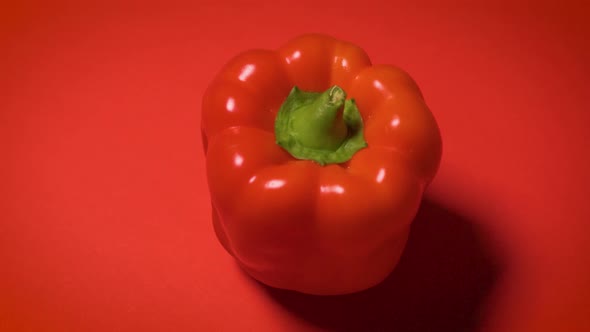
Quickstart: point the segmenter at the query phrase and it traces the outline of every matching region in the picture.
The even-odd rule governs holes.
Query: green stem
[[[367,146],[363,136],[363,122],[354,100],[346,100],[346,94],[339,86],[334,86],[322,93],[301,91],[295,86],[280,109],[275,122],[275,132],[277,144],[284,148],[296,159],[312,160],[322,165],[334,163],[342,163],[350,160],[357,151]]]

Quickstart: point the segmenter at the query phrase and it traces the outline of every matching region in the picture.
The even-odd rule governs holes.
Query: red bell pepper
[[[214,228],[219,241],[249,275],[269,286],[312,294],[327,295],[357,292],[378,284],[394,269],[403,251],[411,225],[420,204],[424,190],[436,174],[441,158],[442,144],[438,126],[414,80],[401,69],[387,65],[372,65],[366,53],[353,44],[322,35],[312,34],[297,37],[276,50],[251,50],[236,56],[224,66],[205,92],[202,105],[202,131],[208,183],[211,195]]]

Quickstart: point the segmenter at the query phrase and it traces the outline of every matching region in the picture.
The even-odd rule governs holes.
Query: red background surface
[[[586,331],[590,330],[589,152],[589,89],[588,5],[582,2],[476,3],[341,1],[337,3],[301,0],[296,2],[196,1],[189,5],[166,0],[162,3],[34,6],[20,2],[0,11],[0,331],[289,331],[343,330],[454,331],[481,329],[488,331]],[[228,58],[251,47],[276,48],[289,38],[305,32],[324,32],[356,43],[367,50],[374,63],[393,63],[405,69],[417,80],[441,128],[445,148],[441,167],[420,211],[400,265],[384,283],[368,291],[350,296],[321,298],[268,289],[244,275],[213,237],[200,136],[200,98],[208,82]]]

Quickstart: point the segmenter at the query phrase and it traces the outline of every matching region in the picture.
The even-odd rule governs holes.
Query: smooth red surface
[[[177,3],[171,1],[125,5],[28,6],[22,3],[0,12],[0,183],[0,331],[240,331],[296,331],[339,330],[454,331],[476,326],[489,331],[588,331],[590,306],[590,235],[588,126],[590,122],[587,5],[582,2],[453,5],[421,2],[405,3],[365,1],[326,3],[308,1],[251,3],[245,1]],[[417,81],[441,128],[444,147],[442,166],[421,209],[399,267],[383,284],[365,293],[335,298],[317,298],[267,289],[244,275],[216,241],[212,227],[199,130],[200,98],[209,81],[228,58],[250,47],[274,48],[302,32],[324,32],[362,46],[376,63],[392,63],[406,69]]]

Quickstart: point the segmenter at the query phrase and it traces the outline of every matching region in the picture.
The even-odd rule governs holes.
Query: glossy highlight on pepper
[[[324,35],[308,34],[294,38],[275,50],[250,50],[236,56],[221,69],[204,94],[202,105],[202,134],[207,163],[207,176],[212,202],[213,226],[219,241],[249,275],[268,286],[319,295],[331,295],[358,292],[378,284],[394,269],[404,249],[412,221],[418,209],[424,191],[437,172],[442,154],[442,141],[436,121],[414,80],[402,69],[389,65],[373,65],[365,52],[356,45]],[[283,125],[278,124],[289,104],[289,120]],[[334,152],[348,145],[354,146],[343,155],[334,156]],[[282,135],[295,142],[280,143]],[[332,112],[319,117],[320,108]],[[355,144],[348,144],[353,136]]]

